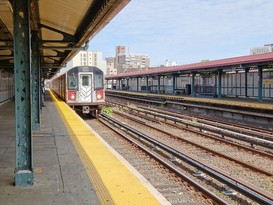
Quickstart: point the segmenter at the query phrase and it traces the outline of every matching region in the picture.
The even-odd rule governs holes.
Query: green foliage
[[[102,110],[102,112],[110,116],[111,116],[113,111],[111,107],[104,107]]]
[[[217,192],[216,195],[221,198],[225,198],[225,197],[224,193],[220,192]]]

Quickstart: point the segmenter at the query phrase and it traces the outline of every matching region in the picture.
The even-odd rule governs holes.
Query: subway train
[[[52,80],[52,90],[71,107],[75,110],[85,114],[90,114],[96,117],[100,112],[102,108],[105,103],[104,80],[103,71],[97,67],[89,66],[78,66],[72,68],[65,73],[58,77]]]

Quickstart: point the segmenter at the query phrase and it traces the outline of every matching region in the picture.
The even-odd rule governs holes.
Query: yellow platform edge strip
[[[79,118],[64,102],[56,98],[50,90],[50,94],[65,123],[74,145],[84,165],[88,175],[101,204],[129,204],[144,205],[148,204],[151,205],[162,204],[164,200],[160,203],[156,196],[151,193],[129,169],[114,155],[104,145]],[[165,201],[167,205],[169,202]]]

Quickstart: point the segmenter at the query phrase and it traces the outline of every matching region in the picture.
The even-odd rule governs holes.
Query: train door
[[[92,78],[92,74],[83,74],[79,73],[79,80],[80,78],[79,85],[79,102],[92,102],[92,93],[93,87]]]

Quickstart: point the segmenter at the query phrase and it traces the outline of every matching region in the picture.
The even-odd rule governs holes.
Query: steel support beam
[[[30,76],[31,72],[30,31],[29,4],[29,0],[14,0],[13,14],[14,28],[14,44],[15,72],[14,71],[15,78],[15,103],[16,125],[16,157],[15,180],[15,185],[20,186],[33,185],[33,180],[34,174],[33,170],[32,147],[32,123],[31,100],[31,82]]]
[[[42,46],[41,45],[40,50],[73,50],[86,51],[88,48],[88,42],[87,42],[84,47],[75,47],[71,46],[73,47],[69,46],[71,47],[67,46],[69,47],[61,46]]]
[[[248,97],[248,75],[249,69],[245,69],[245,97]]]
[[[220,68],[218,71],[218,84],[217,82],[218,86],[218,90],[217,95],[218,93],[218,98],[222,98],[222,71]]]
[[[129,78],[127,78],[127,90],[131,90],[129,88]]]
[[[236,99],[238,96],[238,90],[237,92],[238,84],[238,72],[236,69],[235,78],[235,93]]]
[[[42,106],[44,98],[42,88],[42,83],[44,83],[43,74],[43,70],[41,66],[40,65],[39,74],[39,80],[38,84],[39,88],[39,110],[42,110]]]
[[[197,73],[193,72],[191,74],[192,76],[192,80],[191,91],[191,93],[192,91],[191,96],[194,97],[196,96],[195,83],[195,78],[196,74]]]
[[[263,90],[263,70],[262,68],[258,68],[258,101],[261,102],[263,101],[262,88]]]
[[[146,93],[148,93],[148,89],[149,83],[148,85],[149,81],[148,83],[149,78],[150,77],[146,76]]]
[[[137,93],[139,90],[139,78],[137,76]]]
[[[172,90],[172,94],[175,95],[176,93],[175,94],[176,86],[176,74],[173,74],[173,82],[172,80],[173,85]]]
[[[158,84],[157,93],[160,94],[160,85],[161,87],[160,82],[161,76],[158,76]]]
[[[40,66],[40,62],[38,44],[38,35],[37,31],[32,31],[32,44],[31,42],[32,50],[32,61],[31,65],[32,87],[32,127],[33,130],[39,130],[40,128],[40,117],[39,94],[40,94],[39,89],[39,78]]]

